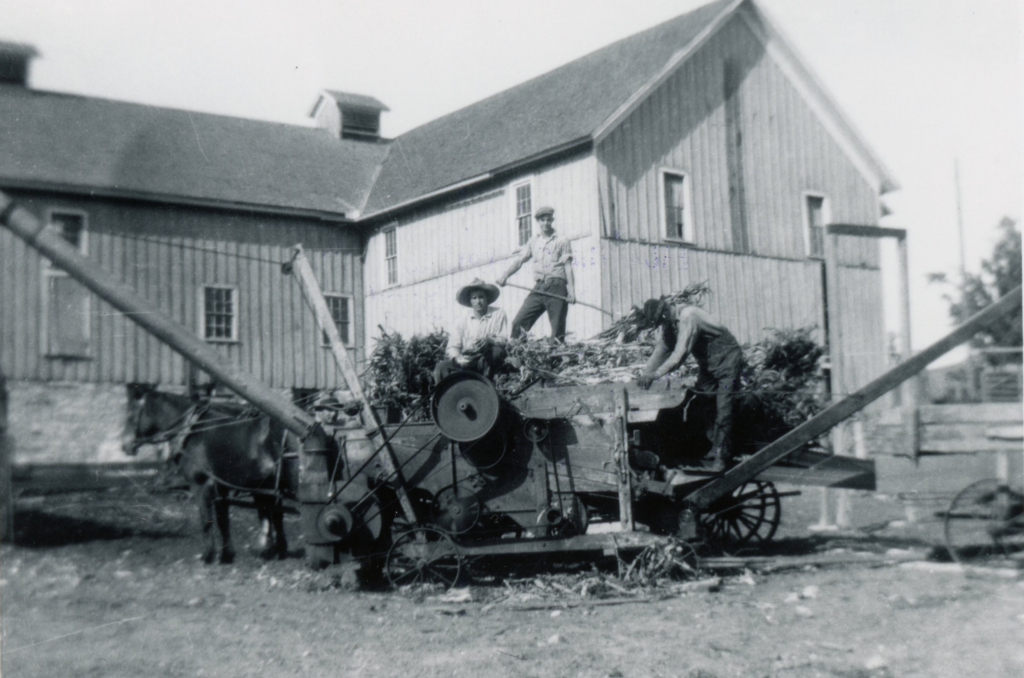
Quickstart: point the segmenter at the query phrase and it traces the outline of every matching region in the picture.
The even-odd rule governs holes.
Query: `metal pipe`
[[[131,320],[208,373],[243,398],[279,422],[290,431],[304,437],[317,422],[313,417],[248,374],[227,363],[213,348],[176,322],[166,317],[129,287],[83,256],[57,233],[26,210],[16,205],[10,197],[0,191],[0,223],[105,301],[124,314]]]

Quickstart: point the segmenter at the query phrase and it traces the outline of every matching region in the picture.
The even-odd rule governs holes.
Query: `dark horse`
[[[172,453],[180,455],[179,466],[198,500],[204,543],[203,558],[206,563],[213,563],[216,547],[212,526],[215,519],[222,541],[219,557],[220,563],[231,563],[235,554],[229,530],[229,496],[233,491],[251,494],[261,525],[261,556],[265,558],[284,558],[287,554],[287,543],[283,527],[282,496],[294,497],[297,484],[297,461],[291,452],[300,449],[298,437],[267,416],[241,405],[227,404],[204,404],[185,396],[157,391],[147,386],[131,386],[123,447],[127,454],[134,455],[140,445],[172,440]]]

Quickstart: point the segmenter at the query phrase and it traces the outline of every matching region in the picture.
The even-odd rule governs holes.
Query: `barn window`
[[[399,281],[398,270],[397,230],[394,226],[384,231],[385,245],[386,283],[388,286],[397,285]]]
[[[44,316],[44,353],[50,357],[69,358],[88,358],[90,353],[90,298],[87,290],[64,271],[52,265],[46,265],[43,269],[43,298],[46,306]],[[81,254],[87,255],[87,217],[84,212],[73,210],[52,210],[47,213],[47,220],[59,233],[63,239]]]
[[[206,340],[217,342],[233,342],[238,340],[237,288],[228,286],[203,286],[202,317],[203,335]]]
[[[805,218],[805,241],[807,256],[814,258],[824,258],[824,227],[827,222],[827,202],[825,196],[818,194],[805,194],[804,214]]]
[[[513,190],[515,202],[514,207],[514,216],[517,239],[517,246],[522,247],[527,243],[532,235],[532,183],[528,181],[514,186]]]
[[[661,169],[662,212],[663,228],[664,237],[669,240],[687,242],[694,242],[689,180],[686,173],[674,170]]]
[[[325,294],[324,297],[331,316],[338,330],[340,336],[343,343],[347,345],[351,343],[350,328],[350,298],[346,296],[334,294]],[[325,347],[330,345],[327,333],[322,331],[322,342]]]

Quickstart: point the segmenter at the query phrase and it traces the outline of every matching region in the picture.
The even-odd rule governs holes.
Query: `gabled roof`
[[[390,142],[371,143],[338,138],[321,129],[214,115],[0,85],[0,186],[82,191],[94,194],[287,211],[355,220],[384,213],[570,149],[590,147],[614,129],[721,26],[739,14],[786,71],[861,171],[874,179],[883,194],[898,185],[811,72],[753,0],[717,0],[681,16],[607,46],[559,68],[410,131]],[[324,89],[322,95],[346,105],[378,110],[388,110],[377,98]],[[33,50],[30,46],[5,43],[13,50]]]
[[[619,41],[554,70],[415,129],[394,139],[362,214],[372,216],[490,176],[557,151],[593,143],[623,121],[652,91],[743,6],[760,15],[752,0],[717,0],[652,28]],[[837,126],[869,171],[878,177],[882,192],[896,188],[896,182],[853,129],[809,70],[801,63],[798,75],[822,103],[825,114],[838,121]],[[773,40],[783,40],[769,23]],[[782,46],[787,56],[794,55],[790,47]]]
[[[76,190],[97,194],[229,206],[255,207],[335,217],[354,217],[386,152],[386,145],[340,140],[320,129],[170,109],[88,97],[36,91],[17,86],[0,86],[0,186]]]
[[[364,210],[369,215],[429,193],[568,144],[589,139],[593,132],[678,52],[737,0],[719,0],[608,46],[533,79],[412,130],[392,140],[391,149]]]

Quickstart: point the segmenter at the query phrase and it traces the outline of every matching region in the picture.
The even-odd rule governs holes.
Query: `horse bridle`
[[[130,446],[128,454],[133,455],[137,453],[138,448],[144,445],[154,445],[174,441],[180,439],[182,443],[190,432],[193,426],[206,409],[198,404],[194,404],[181,414],[178,419],[167,428],[156,433],[151,436],[140,437],[138,430],[142,412],[141,406],[135,418],[134,438]]]

